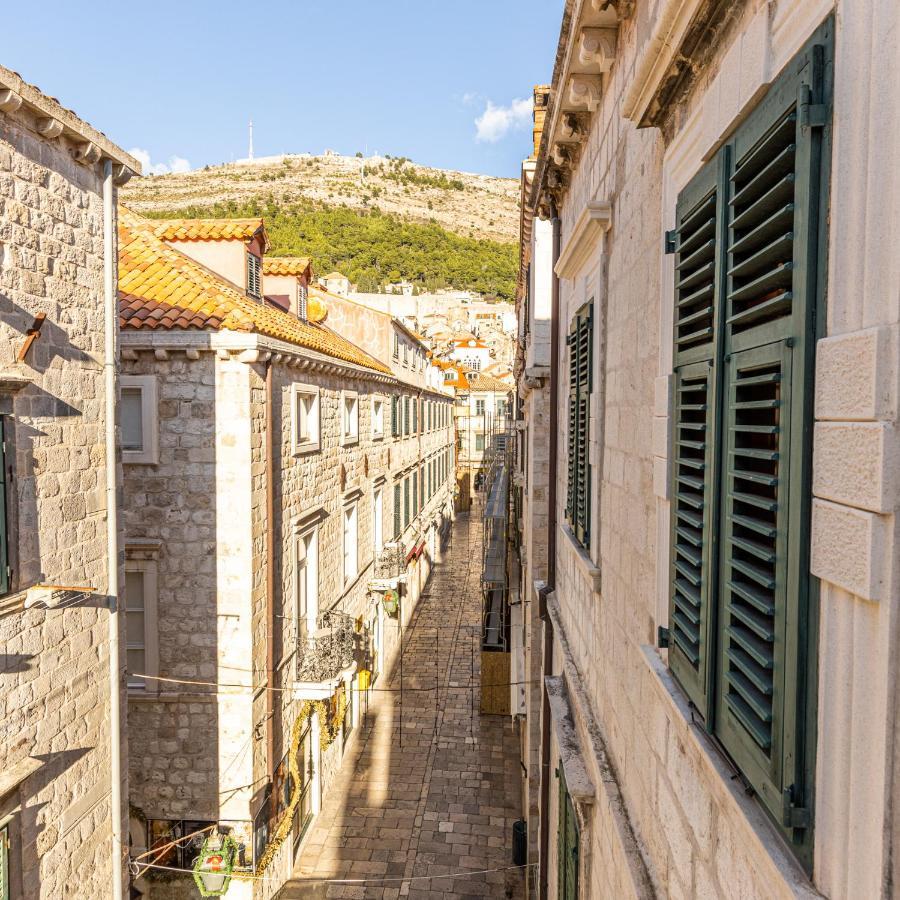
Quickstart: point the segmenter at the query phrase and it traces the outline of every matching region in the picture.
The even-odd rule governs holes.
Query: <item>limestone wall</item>
[[[0,112],[0,410],[3,417],[7,472],[6,496],[11,591],[0,600],[0,821],[14,811],[10,834],[10,877],[14,897],[57,898],[75,884],[84,895],[108,896],[111,880],[110,766],[106,520],[105,486],[110,467],[104,449],[102,180],[100,166],[76,163],[69,138],[46,139],[38,135],[35,117],[22,106],[16,113]],[[23,591],[38,582],[92,587],[92,597],[62,610],[22,610]],[[40,335],[21,364],[16,358],[37,313],[47,314]]]

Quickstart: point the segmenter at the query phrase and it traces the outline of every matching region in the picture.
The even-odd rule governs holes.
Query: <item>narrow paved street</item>
[[[479,666],[481,524],[476,511],[457,520],[444,562],[437,566],[403,637],[402,675],[399,659],[390,675],[379,680],[352,753],[313,826],[295,874],[282,893],[283,900],[304,897],[351,898],[522,897],[524,870],[512,868],[511,845],[512,824],[517,817],[518,764],[517,737],[509,718],[479,715],[477,689]]]

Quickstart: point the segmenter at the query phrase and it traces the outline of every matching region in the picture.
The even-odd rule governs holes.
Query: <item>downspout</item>
[[[544,646],[543,671],[545,675],[553,675],[553,626],[547,611],[546,600],[548,594],[555,590],[556,556],[556,509],[557,481],[559,352],[559,278],[555,270],[560,252],[560,221],[555,203],[551,203],[552,227],[551,333],[549,424],[548,545],[547,583],[540,591],[539,614],[544,624]],[[549,897],[548,887],[549,822],[548,817],[550,787],[550,718],[549,699],[546,689],[542,684],[541,729],[541,756],[539,862],[539,897],[544,900]]]
[[[124,851],[122,811],[121,758],[121,672],[119,630],[119,569],[116,422],[117,384],[117,336],[116,267],[114,235],[114,188],[112,159],[105,159],[103,171],[104,282],[104,365],[107,550],[107,582],[109,661],[108,673],[110,704],[110,758],[111,872],[113,900],[121,900],[123,893],[123,855]]]
[[[266,657],[267,686],[265,706],[266,716],[266,751],[268,784],[273,784],[275,769],[275,710],[274,657],[275,621],[274,598],[275,593],[274,484],[273,364],[271,358],[266,362],[265,385],[266,424],[265,432],[266,510]]]

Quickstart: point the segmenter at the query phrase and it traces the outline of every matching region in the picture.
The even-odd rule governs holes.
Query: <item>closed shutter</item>
[[[10,900],[11,896],[10,880],[9,875],[9,850],[10,842],[8,826],[4,826],[0,831],[0,900]]]
[[[718,314],[722,290],[721,250],[724,231],[719,201],[724,163],[719,158],[706,165],[681,193],[676,206],[675,254],[674,381],[670,555],[670,665],[673,673],[704,720],[709,716],[710,659],[713,649],[711,631],[714,618],[715,589],[714,568],[717,506],[717,471],[714,450],[717,443],[717,370],[713,364],[720,342],[717,338]]]
[[[408,476],[403,480],[404,491],[403,489],[404,497],[404,508],[403,525],[404,531],[409,524],[410,520],[410,480]]]
[[[414,434],[418,433],[418,416],[419,402],[417,398],[412,398],[412,433]]]
[[[707,673],[709,645],[712,546],[715,515],[712,446],[715,409],[713,403],[713,369],[709,363],[703,362],[682,367],[676,374],[674,411],[672,517],[670,584],[670,663],[673,673],[703,717],[707,715]]]
[[[781,717],[786,638],[789,489],[790,429],[783,427],[791,421],[791,350],[782,342],[733,354],[728,364],[725,398],[726,411],[721,582],[720,693],[719,736],[737,763],[770,804],[781,804]]]
[[[564,772],[561,763],[559,769],[559,807],[557,840],[558,848],[558,900],[577,900],[578,894],[579,850],[579,832],[573,803],[567,788]]]
[[[393,515],[394,527],[393,532],[394,536],[394,540],[398,540],[402,532],[402,524],[401,515],[402,511],[401,486],[399,482],[394,485],[394,504]]]
[[[0,595],[9,592],[8,531],[7,492],[6,486],[7,470],[6,443],[6,418],[0,415]]]
[[[398,396],[391,396],[391,434],[396,437],[399,433],[398,426]]]
[[[718,737],[809,867],[812,854],[810,798],[814,757],[816,637],[809,571],[813,379],[817,308],[824,284],[824,232],[827,146],[825,134],[829,101],[833,21],[829,19],[803,51],[796,57],[733,139],[730,156],[725,341],[727,383],[723,392],[726,428],[722,488],[722,550],[720,575]]]
[[[593,345],[592,304],[588,303],[576,315],[568,337],[569,351],[569,378],[570,390],[568,404],[567,517],[577,539],[585,546],[590,543],[590,493],[591,477],[589,457],[590,396],[592,384],[592,349]]]
[[[419,510],[418,499],[419,494],[418,487],[418,473],[414,471],[411,475],[412,485],[412,513],[413,519],[417,515]]]
[[[816,615],[809,575],[809,523],[811,499],[811,437],[816,314],[823,292],[830,88],[833,51],[833,20],[829,18],[788,66],[756,109],[678,199],[673,247],[676,254],[674,337],[675,372],[673,420],[670,663],[674,675],[808,869],[812,866],[811,793],[815,746]]]

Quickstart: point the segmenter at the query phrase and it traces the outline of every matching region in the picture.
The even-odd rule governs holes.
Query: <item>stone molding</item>
[[[595,805],[599,814],[610,817],[613,826],[609,833],[627,860],[631,891],[629,895],[639,900],[651,900],[655,895],[649,873],[639,847],[621,790],[617,774],[607,753],[605,741],[592,708],[584,680],[576,665],[564,626],[559,601],[554,590],[546,596],[546,606],[555,642],[561,650],[561,670],[570,694],[570,707],[573,723],[586,735],[588,745],[585,749],[589,754],[591,763],[602,776],[599,781],[601,789]],[[534,581],[535,592],[539,594],[544,582]]]
[[[607,201],[589,201],[574,225],[571,233],[560,253],[555,269],[556,274],[561,278],[572,278],[576,276],[588,260],[598,241],[612,225],[612,210],[611,203]]]
[[[119,185],[124,184],[132,174],[141,174],[141,163],[117,146],[104,135],[61,105],[57,100],[44,94],[36,87],[26,82],[16,73],[0,65],[0,111],[9,114],[26,110],[35,118],[35,130],[48,141],[64,137],[75,143],[73,158],[83,164],[92,166],[105,157],[118,164],[114,169],[114,178]]]

